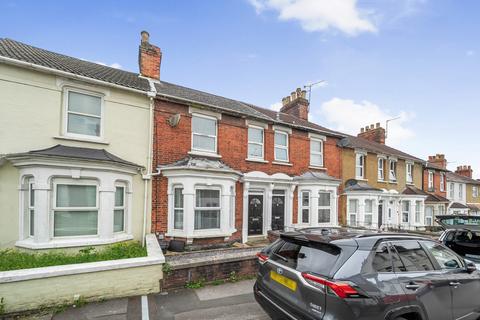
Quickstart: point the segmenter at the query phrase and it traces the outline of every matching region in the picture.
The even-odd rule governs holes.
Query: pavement
[[[223,284],[215,286],[211,285],[198,289],[184,289],[146,296],[115,299],[103,302],[91,303],[78,308],[71,307],[60,313],[53,316],[53,320],[146,320],[160,319],[165,320],[229,320],[233,319],[244,320],[266,320],[270,319],[255,301],[253,294],[253,288],[254,280],[246,280],[240,282]]]

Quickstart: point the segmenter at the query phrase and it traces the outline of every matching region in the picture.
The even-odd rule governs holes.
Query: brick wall
[[[218,122],[218,153],[222,156],[221,160],[233,169],[243,172],[261,171],[270,175],[276,173],[284,173],[292,176],[301,174],[309,170],[309,160],[310,144],[307,132],[294,129],[289,137],[289,155],[291,166],[273,164],[274,156],[274,133],[271,123],[265,131],[265,139],[264,143],[265,159],[269,163],[262,163],[246,161],[247,153],[248,132],[245,119],[228,115],[222,113],[222,118]],[[188,111],[188,106],[168,101],[156,100],[155,105],[155,128],[153,166],[154,171],[158,165],[168,164],[186,157],[191,148],[191,116]],[[152,214],[152,232],[167,232],[167,179],[161,176],[154,178],[152,189],[153,193]],[[337,139],[328,137],[324,145],[324,160],[328,175],[341,178],[341,150],[337,145]],[[241,183],[236,184],[236,227],[238,231],[232,238],[241,238],[243,208],[243,187]],[[171,127],[167,122],[168,118],[175,114],[181,114],[180,123],[175,127]],[[297,198],[295,198],[294,205],[293,220],[297,222]]]
[[[447,197],[446,186],[446,177],[444,177],[444,191],[442,192],[440,188],[441,176],[441,171],[429,169],[425,169],[424,171],[423,178],[423,190],[427,192],[433,193],[440,196],[445,197]],[[434,173],[434,190],[429,190],[428,185],[428,181],[429,171],[433,171]]]

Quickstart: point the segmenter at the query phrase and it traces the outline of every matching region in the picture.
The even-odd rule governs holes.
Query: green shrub
[[[58,251],[54,251],[42,253],[33,253],[21,251],[14,249],[8,249],[0,250],[0,271],[4,271],[51,266],[72,264],[111,260],[115,260],[129,258],[142,257],[147,255],[146,248],[142,247],[140,243],[132,241],[110,245],[98,250],[92,247],[82,249],[77,253],[69,253]]]
[[[201,278],[196,281],[190,281],[185,284],[185,288],[196,289],[204,287],[205,283],[205,279]]]

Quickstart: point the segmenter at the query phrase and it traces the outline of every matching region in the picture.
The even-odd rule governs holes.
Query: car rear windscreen
[[[289,241],[285,241],[282,245],[278,246],[276,251],[272,254],[271,259],[283,265],[301,272],[307,272],[322,275],[328,275],[331,271],[341,253],[341,249],[338,247],[326,244],[302,244]]]

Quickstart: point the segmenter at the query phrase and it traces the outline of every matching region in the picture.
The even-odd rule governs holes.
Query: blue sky
[[[296,88],[310,82],[325,79],[329,83],[312,91],[311,119],[322,125],[354,134],[363,126],[398,116],[402,118],[390,123],[390,133],[386,143],[422,158],[438,153],[445,153],[451,170],[458,165],[472,164],[476,178],[480,178],[480,140],[478,132],[480,117],[480,39],[480,2],[471,0],[404,0],[306,0],[106,1],[24,1],[2,0],[0,4],[0,37],[7,37],[57,52],[138,72],[137,53],[141,30],[149,30],[152,42],[163,49],[161,78],[167,81],[267,107],[276,107],[281,98]]]

